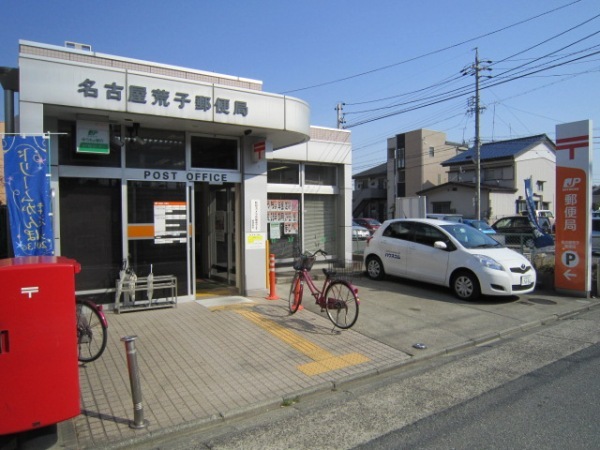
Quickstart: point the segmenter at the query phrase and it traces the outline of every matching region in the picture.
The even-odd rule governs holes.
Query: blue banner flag
[[[525,197],[528,216],[531,222],[534,226],[534,244],[536,248],[548,247],[554,245],[554,241],[553,237],[544,232],[544,231],[540,225],[537,217],[531,182],[531,178],[524,179],[525,185]]]
[[[12,240],[15,256],[31,256],[54,255],[54,242],[51,211],[48,139],[42,136],[11,136],[5,135],[2,141],[2,145],[4,156],[4,176]]]

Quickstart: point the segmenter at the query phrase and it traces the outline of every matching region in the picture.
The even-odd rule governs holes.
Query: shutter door
[[[305,195],[304,220],[304,249],[312,252],[318,249],[322,249],[330,255],[335,257],[337,236],[336,231],[336,199],[337,197],[333,195]]]

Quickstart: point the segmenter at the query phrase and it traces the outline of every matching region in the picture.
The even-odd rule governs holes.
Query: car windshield
[[[374,226],[380,226],[381,224],[380,222],[374,219],[364,219],[366,223],[367,223]]]
[[[478,230],[472,227],[461,224],[451,225],[441,225],[441,227],[456,239],[464,247],[468,249],[483,248],[491,248],[502,247],[502,244]]]
[[[489,229],[491,228],[485,221],[481,220],[475,220],[470,223],[474,224],[472,225],[479,229]]]

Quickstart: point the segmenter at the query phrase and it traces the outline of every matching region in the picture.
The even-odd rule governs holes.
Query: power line
[[[466,91],[460,92],[423,103],[408,107],[401,110],[392,112],[368,119],[349,124],[346,128],[353,128],[364,124],[402,114],[444,102],[461,97],[467,94],[472,94],[474,90],[468,90]],[[511,77],[498,81],[488,83],[481,87],[481,89],[486,89],[500,85],[548,70],[552,69],[599,54],[600,54],[600,50],[583,56],[559,63],[551,65],[548,67],[542,67],[536,70],[516,76]],[[395,105],[399,107],[404,105]],[[407,102],[411,104],[415,102]],[[448,94],[454,91],[450,91]]]
[[[325,86],[360,77],[368,75],[421,59],[450,49],[455,48],[473,41],[496,34],[523,24],[571,6],[582,1],[583,0],[576,0],[574,1],[537,15],[496,30],[477,36],[455,44],[436,50],[414,57],[402,61],[377,68],[356,74],[341,78],[324,82],[309,86],[285,91],[281,92],[281,94],[289,94]]]

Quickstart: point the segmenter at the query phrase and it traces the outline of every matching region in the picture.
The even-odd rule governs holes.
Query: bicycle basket
[[[311,270],[312,267],[317,257],[313,256],[301,255],[294,260],[293,268],[296,270],[303,270],[301,269]]]

